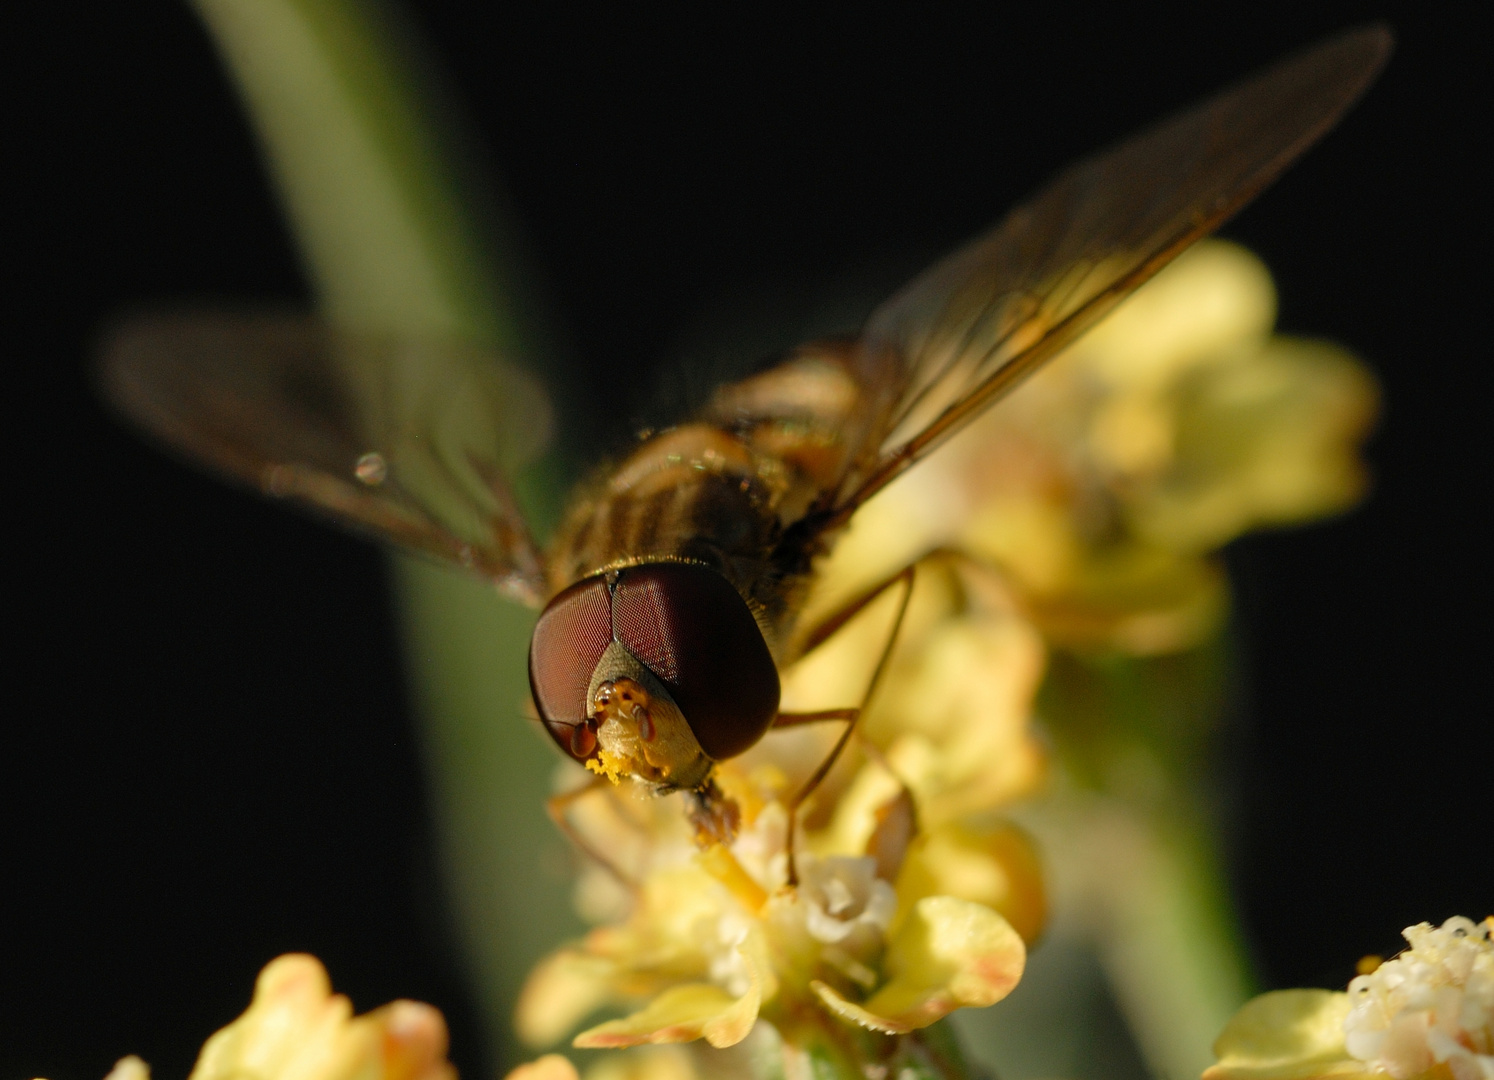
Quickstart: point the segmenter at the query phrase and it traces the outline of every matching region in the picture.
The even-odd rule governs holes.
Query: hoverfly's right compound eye
[[[546,729],[560,748],[578,760],[584,760],[596,751],[596,732],[589,722],[590,706],[588,692],[593,673],[613,637],[607,581],[599,576],[581,581],[557,595],[544,610],[534,629],[529,658],[529,679],[534,700]]]

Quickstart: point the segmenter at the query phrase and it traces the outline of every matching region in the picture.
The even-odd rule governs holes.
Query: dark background
[[[1332,524],[1242,541],[1232,549],[1251,682],[1236,879],[1264,977],[1272,985],[1341,983],[1361,952],[1392,949],[1404,924],[1492,912],[1487,599],[1488,298],[1487,155],[1487,52],[1454,6],[1294,3],[1141,11],[1053,4],[751,11],[642,17],[544,4],[424,3],[413,10],[504,181],[552,326],[592,373],[583,386],[606,409],[612,381],[679,354],[693,320],[733,303],[798,314],[806,296],[845,280],[889,283],[987,223],[1063,163],[1349,22],[1388,16],[1402,44],[1384,79],[1336,134],[1226,231],[1261,252],[1278,277],[1284,330],[1335,336],[1365,355],[1385,383],[1386,415],[1370,449],[1378,484],[1366,506]],[[361,1009],[407,995],[444,1008],[466,1076],[491,1076],[442,907],[381,559],[376,550],[183,469],[123,431],[90,394],[86,364],[101,325],[128,306],[187,298],[304,298],[304,286],[241,116],[204,35],[181,4],[54,3],[9,16],[4,34],[4,159],[19,188],[5,201],[4,413],[7,646],[0,742],[0,1079],[98,1080],[121,1053],[141,1053],[163,1079],[185,1076],[202,1038],[241,1011],[258,967],[288,948],[315,951]]]

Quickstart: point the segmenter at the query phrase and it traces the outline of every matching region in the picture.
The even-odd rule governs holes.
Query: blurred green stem
[[[1219,856],[1216,774],[1209,760],[1223,716],[1234,662],[1227,635],[1185,653],[1159,658],[1056,656],[1040,699],[1040,711],[1053,733],[1066,774],[1035,821],[1047,855],[1056,867],[1058,902],[1077,912],[1085,935],[1094,943],[1118,1004],[1152,1072],[1163,1077],[1194,1077],[1214,1061],[1210,1049],[1215,1036],[1256,987]]]
[[[1132,833],[1134,857],[1128,873],[1116,876],[1109,884],[1106,909],[1097,913],[1107,924],[1097,937],[1101,958],[1120,1006],[1148,1063],[1159,1076],[1193,1077],[1213,1063],[1212,1042],[1253,990],[1252,981],[1241,950],[1238,930],[1211,848],[1199,830],[1181,822],[1127,815],[1125,810],[1112,809],[1101,824],[1102,837],[1110,837],[1118,827]]]
[[[522,360],[527,342],[515,308],[511,280],[482,241],[484,231],[437,123],[440,115],[386,9],[356,0],[194,0],[245,101],[323,316],[343,329],[400,336],[466,340]],[[505,1059],[516,1056],[509,1019],[518,981],[546,947],[577,928],[568,903],[567,853],[542,813],[552,759],[521,718],[528,687],[524,660],[533,613],[502,602],[484,583],[398,556],[393,561],[415,702],[421,719],[444,867],[465,956],[472,969],[493,1047]],[[553,461],[517,478],[518,496],[533,520],[553,514],[556,490],[542,481]]]

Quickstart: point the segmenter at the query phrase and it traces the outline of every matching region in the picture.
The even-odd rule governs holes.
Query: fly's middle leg
[[[795,824],[800,808],[825,779],[856,731],[858,722],[871,700],[886,670],[911,599],[915,567],[910,565],[854,600],[824,621],[808,635],[801,656],[829,639],[852,618],[883,593],[898,585],[902,585],[902,593],[893,623],[860,703],[857,707],[794,713],[780,713],[774,722],[774,728],[785,728],[823,721],[841,721],[846,724],[844,730],[825,758],[793,796],[788,804],[789,824],[786,846],[788,861],[788,886],[795,887],[799,880],[795,856]]]

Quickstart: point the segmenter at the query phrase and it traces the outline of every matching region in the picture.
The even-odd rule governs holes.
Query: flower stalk
[[[455,339],[496,349],[514,363],[533,362],[541,347],[519,314],[521,292],[508,248],[484,242],[495,216],[456,164],[452,138],[407,38],[398,33],[391,10],[363,0],[193,0],[245,103],[323,318],[345,330],[414,338]],[[528,691],[523,659],[534,618],[528,610],[498,600],[483,583],[403,555],[391,555],[414,704],[422,726],[440,848],[460,936],[494,1049],[507,1058],[517,1056],[509,1020],[518,983],[546,943],[575,930],[565,899],[568,852],[543,815],[549,752],[518,720]],[[554,519],[559,456],[554,451],[514,480],[515,492],[531,522]]]

